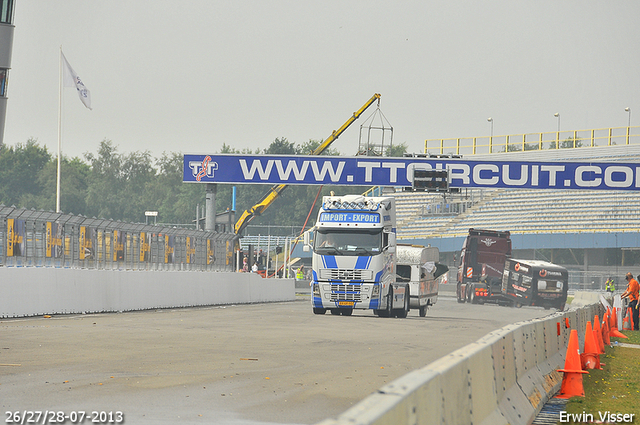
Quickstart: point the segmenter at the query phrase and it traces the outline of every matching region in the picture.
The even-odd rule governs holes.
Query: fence
[[[636,266],[630,267],[619,267],[617,271],[613,270],[609,271],[590,270],[586,271],[578,270],[569,270],[569,289],[579,291],[604,291],[607,279],[612,278],[615,283],[616,293],[621,293],[626,289],[627,285],[625,278],[626,273],[629,271],[635,276],[640,275],[640,269]]]
[[[271,235],[271,237],[298,237],[302,230],[302,226],[296,225],[279,225],[266,224],[262,225],[247,225],[244,232],[244,237],[254,237],[256,238],[260,235],[266,239],[266,235]],[[312,221],[310,218],[311,223],[315,222],[315,216]]]
[[[629,126],[631,127],[618,127],[598,129],[562,131],[480,137],[433,139],[425,140],[424,153],[431,153],[464,155],[487,154],[503,152],[553,149],[607,146],[618,145],[640,145],[640,127]]]
[[[235,234],[206,232],[199,230],[131,223],[51,212],[31,210],[0,205],[0,265],[10,267],[41,267],[137,270],[189,270],[230,271],[234,269],[232,259]]]

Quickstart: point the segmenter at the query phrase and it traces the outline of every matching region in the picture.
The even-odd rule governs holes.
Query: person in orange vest
[[[626,290],[621,296],[622,299],[627,298],[630,300],[629,306],[632,310],[633,324],[633,330],[639,330],[639,322],[638,324],[639,314],[638,303],[640,286],[637,280],[634,279],[632,273],[627,273],[626,278],[628,285]]]

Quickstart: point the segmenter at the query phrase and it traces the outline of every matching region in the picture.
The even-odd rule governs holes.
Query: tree
[[[401,144],[397,145],[392,145],[387,147],[385,152],[385,156],[390,157],[403,157],[406,152],[407,152],[408,146],[405,142]]]
[[[309,141],[305,142],[297,147],[297,151],[302,155],[311,154],[325,141],[319,140],[310,139]],[[321,155],[334,156],[339,156],[340,154],[338,150],[329,146],[321,153]]]
[[[520,146],[516,144],[509,144],[506,151],[509,152],[517,152],[522,150],[521,146]],[[505,152],[505,148],[503,147],[500,152]]]
[[[222,148],[220,152],[222,154],[259,154],[261,149],[257,148],[254,153],[251,149],[244,148],[240,150],[237,149],[230,146],[225,143],[224,142]]]
[[[105,139],[100,144],[97,157],[90,153],[84,155],[91,167],[91,176],[87,195],[88,215],[103,218],[118,219],[122,219],[122,211],[120,207],[121,200],[118,197],[118,192],[122,185],[121,170],[121,159],[116,148],[111,141]]]
[[[63,212],[70,213],[77,215],[81,214],[86,215],[86,201],[88,182],[91,171],[90,166],[77,157],[70,160],[67,156],[62,156],[61,161],[60,207]],[[26,193],[21,196],[20,204],[26,207],[53,211],[56,207],[57,175],[57,158],[52,158],[38,175],[37,182],[41,189],[38,194]]]
[[[165,153],[156,162],[158,169],[154,184],[150,186],[148,202],[159,212],[159,217],[162,222],[175,224],[182,223],[189,223],[195,219],[195,210],[197,205],[204,205],[205,201],[205,186],[201,184],[186,184],[182,182],[183,162],[183,156],[178,153]]]
[[[28,195],[39,196],[41,193],[41,187],[38,183],[38,178],[47,164],[52,158],[46,147],[40,147],[36,139],[30,139],[24,144],[17,144],[15,148],[4,145],[0,148],[0,203],[9,206],[14,205],[20,207],[29,205],[21,205],[21,198]]]
[[[296,155],[300,153],[298,149],[293,142],[288,142],[287,138],[276,138],[270,145],[270,146],[262,152],[265,154],[275,154]]]
[[[143,194],[155,177],[155,170],[152,165],[152,160],[149,152],[134,152],[127,155],[119,154],[111,141],[105,139],[101,142],[97,157],[90,154],[85,155],[91,166],[91,176],[87,192],[87,213],[100,217],[139,222],[143,220],[144,212],[147,208]]]
[[[575,138],[571,137],[564,140],[560,143],[560,149],[577,148],[584,146],[581,139],[577,137]],[[550,149],[556,149],[556,143],[557,142],[554,141],[550,142]]]
[[[539,144],[535,143],[525,143],[524,148],[525,151],[539,150]]]

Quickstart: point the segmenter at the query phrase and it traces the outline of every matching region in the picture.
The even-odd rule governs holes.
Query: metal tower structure
[[[14,0],[0,0],[0,146],[3,146],[3,138],[6,114],[7,100],[8,79],[11,61],[14,27],[13,23],[14,11]]]

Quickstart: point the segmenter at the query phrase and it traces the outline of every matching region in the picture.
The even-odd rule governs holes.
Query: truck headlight
[[[313,295],[315,295],[319,296],[320,294],[319,284],[315,283],[313,285]]]
[[[372,298],[376,298],[379,297],[380,291],[380,286],[378,285],[374,285],[373,287],[372,294]]]

